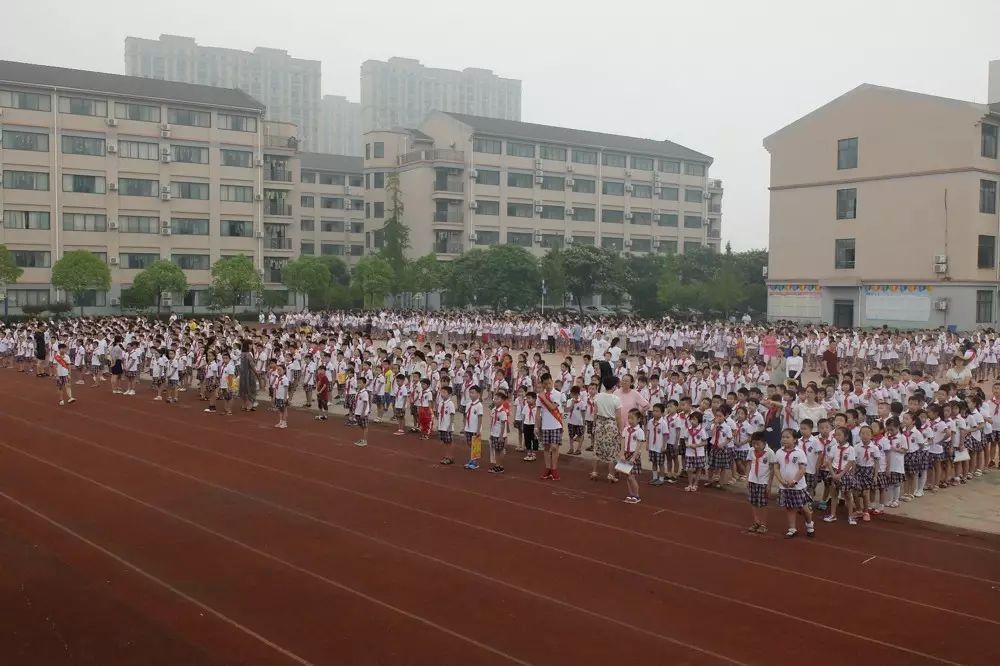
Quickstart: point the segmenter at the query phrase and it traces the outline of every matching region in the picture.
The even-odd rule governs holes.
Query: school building
[[[771,158],[768,287],[768,315],[769,319],[832,323],[838,326],[920,328],[953,327],[960,331],[997,325],[997,293],[1000,269],[997,259],[997,239],[1000,233],[997,198],[1000,107],[1000,61],[991,63],[989,105],[866,84],[854,89],[763,139]]]

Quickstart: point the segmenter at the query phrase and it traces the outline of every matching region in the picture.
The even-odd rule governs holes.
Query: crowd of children
[[[559,457],[596,453],[591,479],[599,479],[598,463],[606,463],[608,481],[626,480],[626,503],[640,503],[640,478],[646,463],[652,487],[682,482],[687,492],[745,482],[753,518],[751,532],[767,531],[765,510],[773,489],[788,518],[786,537],[797,535],[796,515],[804,515],[806,536],[815,534],[814,510],[828,523],[839,519],[841,502],[849,525],[867,522],[902,503],[967,483],[996,468],[1000,438],[1000,383],[992,386],[988,397],[975,382],[946,382],[939,368],[955,357],[968,360],[973,380],[994,380],[1000,339],[991,332],[977,332],[964,340],[948,332],[871,333],[815,327],[774,329],[726,324],[679,325],[668,321],[567,322],[515,317],[421,316],[386,311],[371,314],[295,313],[252,328],[228,319],[155,321],[137,317],[73,318],[0,328],[0,364],[33,373],[41,334],[63,406],[75,402],[72,385],[109,386],[116,395],[136,396],[147,377],[152,400],[176,404],[188,390],[207,403],[203,411],[229,416],[237,399],[247,412],[257,409],[258,390],[268,394],[280,429],[287,429],[293,400],[323,422],[330,418],[330,405],[343,405],[346,423],[359,429],[358,447],[367,445],[370,424],[391,421],[397,434],[440,440],[443,466],[460,458],[454,438],[460,436],[465,469],[478,470],[486,448],[490,473],[503,474],[509,445],[528,463],[544,457],[544,480],[560,480]],[[774,349],[804,351],[805,371],[820,369],[822,350],[835,351],[841,372],[803,385],[801,375],[783,382],[772,381],[784,354]],[[590,349],[549,364],[537,350],[555,338],[562,349]],[[614,416],[596,413],[597,394],[613,390],[620,408]]]

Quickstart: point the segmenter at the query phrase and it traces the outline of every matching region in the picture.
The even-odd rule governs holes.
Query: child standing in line
[[[807,465],[805,453],[796,444],[795,432],[787,428],[781,432],[781,450],[776,453],[777,462],[774,467],[776,477],[779,485],[778,506],[785,509],[788,522],[788,527],[784,538],[793,538],[798,535],[796,514],[801,513],[805,520],[806,536],[812,538],[815,534],[815,529],[812,512],[810,507],[811,499],[806,491],[805,472]]]
[[[880,448],[873,443],[874,432],[870,426],[864,424],[860,431],[860,443],[855,445],[855,452],[856,466],[853,477],[852,489],[859,494],[861,503],[861,518],[865,523],[871,520],[870,510],[871,506],[870,494],[876,489],[876,473],[882,453]],[[857,524],[851,523],[849,517],[849,524]]]
[[[223,352],[220,374],[219,396],[223,401],[225,408],[224,415],[232,415],[231,406],[231,402],[233,397],[232,388],[236,378],[236,364],[231,358],[229,352]]]
[[[454,402],[451,398],[452,394],[452,386],[442,386],[439,392],[438,401],[435,411],[435,415],[437,423],[438,438],[446,448],[445,450],[449,452],[449,448],[453,441],[453,433],[452,428],[453,420],[456,410]]]
[[[767,447],[765,435],[763,431],[751,433],[750,441],[753,448],[747,453],[747,490],[748,500],[751,506],[753,522],[748,531],[752,533],[765,534],[767,530],[765,509],[768,503],[768,498],[773,478],[774,467],[776,462],[775,453]]]
[[[361,438],[354,442],[356,446],[363,447],[367,446],[367,438],[369,421],[371,409],[371,394],[367,387],[367,379],[364,377],[358,377],[357,382],[358,388],[355,401],[354,412],[355,422],[361,430]]]
[[[698,481],[706,465],[705,450],[707,439],[704,430],[703,417],[701,411],[694,411],[688,417],[686,428],[686,440],[684,449],[685,465],[688,476],[688,484],[684,490],[689,492],[696,492],[698,488]]]
[[[680,458],[680,442],[684,426],[684,419],[678,412],[678,404],[676,400],[671,399],[667,403],[663,421],[666,428],[666,436],[664,442],[664,454],[666,461],[666,482],[670,484],[676,483],[680,476],[681,469]]]
[[[537,397],[534,391],[528,391],[525,395],[523,433],[526,454],[522,460],[530,462],[535,461],[539,445],[535,430],[537,411],[536,401]]]
[[[849,524],[854,525],[856,521],[854,514],[854,497],[852,492],[854,467],[856,463],[855,450],[851,444],[851,435],[846,426],[835,428],[834,433],[835,445],[832,450],[828,461],[833,487],[828,515],[823,518],[824,522],[833,522],[837,520],[836,514],[839,496],[843,496],[847,506]]]
[[[659,486],[666,483],[666,472],[664,468],[665,459],[664,448],[668,433],[666,421],[664,414],[664,406],[659,403],[652,406],[651,414],[646,427],[646,437],[648,454],[652,470],[652,476],[649,485]]]
[[[315,356],[311,355],[306,356],[305,368],[303,372],[303,385],[306,398],[303,406],[309,409],[312,405],[313,395],[316,389],[318,366]]]
[[[594,400],[599,391],[599,386],[595,383],[590,383],[587,387],[587,393],[584,399],[586,407],[585,416],[585,422],[586,432],[589,438],[589,444],[586,449],[588,451],[594,451],[595,439],[596,407]]]
[[[425,377],[420,380],[419,385],[418,394],[415,401],[418,407],[417,413],[419,428],[422,440],[429,440],[432,427],[433,415],[432,411],[433,401],[433,393],[431,389],[431,380]]]
[[[523,387],[517,389],[517,396],[514,403],[514,427],[517,432],[518,441],[516,450],[520,452],[524,450],[524,439],[523,430],[525,402],[525,390]]]
[[[628,493],[624,500],[625,503],[634,504],[640,503],[638,477],[641,473],[641,443],[646,439],[640,424],[643,414],[637,409],[631,409],[628,414],[628,426],[621,432],[622,442],[619,457],[620,462],[632,466],[626,478]]]
[[[345,424],[349,426],[354,424],[354,413],[355,401],[358,389],[358,379],[352,366],[348,366],[346,370],[345,397],[345,403],[346,413]]]
[[[316,376],[316,393],[319,413],[315,417],[316,420],[325,421],[328,419],[328,415],[330,392],[330,381],[328,373],[325,367],[320,367]]]
[[[464,411],[464,431],[467,444],[470,448],[468,461],[464,467],[470,470],[477,470],[479,466],[479,457],[482,453],[473,450],[473,443],[476,438],[481,437],[481,425],[484,411],[480,396],[480,388],[476,385],[467,388],[469,402]]]
[[[180,373],[183,366],[181,361],[174,350],[170,350],[168,353],[169,364],[167,368],[167,379],[168,391],[167,403],[177,403],[180,379]]]
[[[579,386],[572,386],[570,389],[570,399],[567,406],[568,426],[570,445],[569,455],[582,455],[582,451],[584,431],[584,423],[586,408],[586,402],[581,396],[581,390]]]
[[[502,464],[506,449],[509,416],[508,395],[506,389],[496,389],[493,395],[493,407],[491,413],[490,444],[490,473],[503,474],[505,470]]]
[[[287,428],[288,398],[291,381],[288,375],[287,368],[283,363],[279,363],[277,367],[279,371],[275,373],[274,384],[274,407],[279,413],[279,421],[274,428],[283,429]],[[227,402],[227,412],[230,410]]]
[[[395,433],[396,436],[405,434],[405,419],[406,409],[410,389],[405,375],[402,373],[396,375],[392,393],[393,397],[393,409],[394,419],[397,424],[397,429]]]
[[[58,349],[53,358],[53,363],[55,367],[56,383],[60,398],[59,405],[71,404],[76,401],[72,394],[72,389],[69,381],[70,377],[70,362],[68,356],[68,346],[64,343],[58,344]]]

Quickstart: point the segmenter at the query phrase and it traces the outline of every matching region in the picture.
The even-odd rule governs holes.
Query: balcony
[[[292,150],[298,150],[298,138],[291,136],[285,136],[265,135],[263,138],[263,145],[267,148],[276,148]]]
[[[292,216],[292,205],[282,200],[264,200],[264,215],[281,216]]]
[[[455,162],[465,164],[464,151],[445,149],[429,149],[427,150],[413,151],[399,156],[397,161],[400,166],[418,162]]]
[[[721,213],[721,204],[713,201],[714,202],[709,203],[708,209],[710,213],[714,213],[719,214]]]
[[[709,227],[707,230],[707,238],[712,239],[721,239],[721,230],[716,227]]]
[[[464,179],[460,178],[449,178],[446,180],[440,179],[436,179],[434,184],[433,191],[435,193],[464,193]]]
[[[287,237],[264,237],[264,249],[287,250],[292,250],[292,239]]]
[[[708,189],[710,190],[722,192],[723,188],[723,184],[721,179],[708,179]]]
[[[460,224],[464,223],[464,212],[457,206],[452,206],[448,208],[453,208],[458,210],[439,211],[435,211],[433,218],[434,222]]]
[[[292,172],[285,169],[274,167],[269,167],[265,164],[264,173],[264,178],[266,181],[290,183],[293,182]]]

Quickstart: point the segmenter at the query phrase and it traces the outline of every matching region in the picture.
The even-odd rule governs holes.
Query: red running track
[[[771,535],[746,535],[748,506],[733,493],[684,493],[671,487],[644,490],[643,505],[622,504],[623,488],[588,481],[586,461],[568,459],[561,482],[538,481],[539,467],[510,457],[506,476],[439,467],[435,445],[374,427],[365,450],[350,445],[356,434],[337,422],[320,423],[293,411],[289,431],[273,430],[273,414],[208,415],[190,392],[179,406],[155,403],[147,392],[131,398],[80,387],[80,402],[57,408],[53,383],[4,370],[0,375],[0,573],[0,650],[4,664],[600,664],[764,664],[786,655],[809,664],[1000,664],[1000,539],[985,535],[949,533],[898,518],[857,526],[819,524],[816,540],[782,540],[783,517],[774,508]]]

